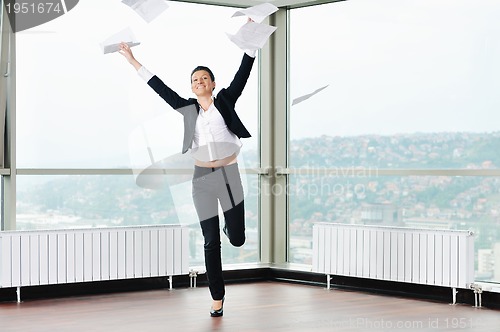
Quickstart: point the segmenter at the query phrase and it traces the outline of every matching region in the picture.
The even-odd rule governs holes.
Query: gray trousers
[[[224,225],[223,230],[232,245],[239,247],[245,243],[245,218],[243,189],[237,163],[226,166],[214,168],[195,167],[192,190],[193,201],[199,218],[204,240],[205,265],[210,292],[214,300],[221,300],[225,294],[225,286],[222,272],[221,247],[218,206],[220,202],[224,216]]]

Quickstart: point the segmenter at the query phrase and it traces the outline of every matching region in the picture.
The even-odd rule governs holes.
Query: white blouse
[[[233,155],[238,155],[239,152],[242,146],[240,139],[233,133],[229,130],[222,116],[213,103],[212,103],[205,112],[201,107],[197,119],[191,153],[195,159],[205,162],[223,159]]]

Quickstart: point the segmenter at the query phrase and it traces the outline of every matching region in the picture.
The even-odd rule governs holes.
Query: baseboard
[[[29,286],[21,288],[21,297],[22,301],[73,296],[83,296],[110,293],[149,290],[170,288],[168,278],[162,277],[146,278],[104,281],[51,285]],[[361,292],[372,293],[409,298],[423,299],[446,303],[452,303],[452,288],[424,285],[341,276],[332,276],[331,287],[332,292],[338,289],[353,290]],[[295,283],[326,288],[326,276],[308,271],[295,270],[269,266],[244,269],[224,270],[224,277],[227,285],[240,283],[270,281]],[[482,303],[483,307],[500,309],[500,293],[494,292],[482,292]],[[475,298],[472,290],[458,289],[456,296],[457,303],[475,306]],[[0,288],[0,302],[11,302],[17,300],[17,288]],[[173,288],[188,288],[192,284],[189,276],[173,276]],[[206,274],[199,274],[196,279],[196,287],[207,287]]]

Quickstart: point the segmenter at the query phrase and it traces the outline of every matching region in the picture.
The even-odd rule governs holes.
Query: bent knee
[[[234,247],[239,247],[243,246],[243,243],[244,245],[246,239],[244,238],[246,237],[243,237],[239,239],[231,239],[230,242]]]

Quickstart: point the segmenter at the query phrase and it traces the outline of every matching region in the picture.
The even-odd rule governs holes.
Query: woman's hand
[[[132,52],[130,48],[127,43],[123,42],[122,41],[119,45],[119,53],[123,55],[127,60],[128,62],[132,62],[133,59],[134,61],[134,57]]]
[[[139,70],[142,65],[136,60],[128,44],[122,41],[119,45],[119,50],[118,52],[123,55],[132,66],[137,70]]]

